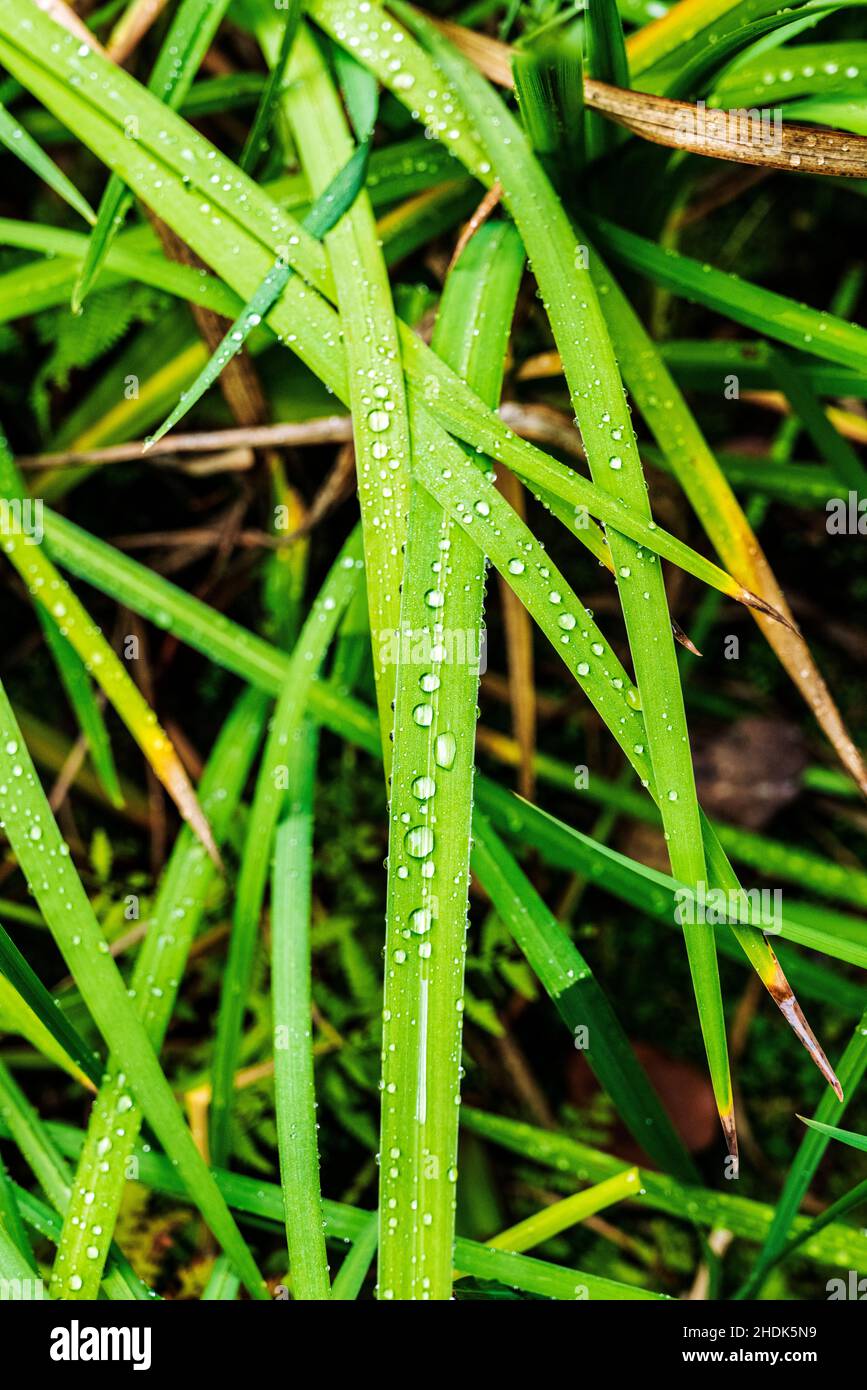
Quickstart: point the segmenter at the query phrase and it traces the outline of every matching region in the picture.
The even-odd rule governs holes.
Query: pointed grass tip
[[[724,1111],[720,1109],[719,1114],[729,1157],[734,1161],[736,1169],[739,1162],[738,1143],[735,1117],[733,1109]]]
[[[684,630],[674,619],[671,619],[671,626],[675,640],[687,650],[696,656],[702,657],[702,652],[698,649]]]
[[[782,998],[776,990],[771,990],[772,996],[794,1032],[807,1051],[825,1079],[834,1091],[842,1104],[844,1100],[844,1093],[841,1084],[788,984],[788,995]]]
[[[791,631],[796,635],[800,636],[799,628],[778,609],[749,590],[742,587],[740,597],[742,603],[779,623]]]

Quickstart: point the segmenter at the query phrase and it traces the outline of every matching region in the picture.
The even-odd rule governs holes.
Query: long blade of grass
[[[400,618],[395,719],[396,744],[390,813],[381,1151],[380,1214],[379,1297],[447,1299],[452,1281],[463,989],[479,645],[484,589],[484,557],[454,518],[417,484],[413,486]],[[523,268],[521,242],[508,226],[488,224],[469,242],[447,280],[433,341],[457,372],[468,379],[490,407],[498,403],[511,318]],[[462,640],[449,659],[447,645]],[[414,433],[415,448],[423,449],[423,439]]]
[[[397,632],[409,505],[410,435],[397,322],[385,262],[377,244],[370,198],[362,192],[343,221],[329,232],[326,243],[345,330],[346,363],[367,574],[372,577],[368,590],[371,641],[386,777],[390,773],[391,737],[394,720],[395,664],[385,659],[389,634]],[[351,71],[343,75],[352,94],[348,104],[358,126],[360,143],[355,149],[336,91],[316,42],[305,25],[298,36],[283,104],[312,191],[318,195],[337,170],[366,150],[376,109],[376,86],[364,71],[362,88]],[[273,20],[258,31],[266,55],[274,50]]]
[[[97,216],[86,200],[57,165],[49,158],[33,138],[5,107],[0,106],[0,143],[18,158],[88,223],[93,225]]]
[[[313,805],[317,739],[315,726],[308,722],[297,729],[288,757],[288,784],[291,789],[275,834],[272,888],[272,983],[276,1113],[280,1170],[293,1297],[297,1300],[329,1300],[331,1293],[322,1214],[311,1025],[310,912],[312,855]]]
[[[65,691],[86,741],[93,766],[112,805],[121,808],[124,802],[107,727],[88,674],[77,652],[62,634],[56,621],[38,606],[36,613]]]

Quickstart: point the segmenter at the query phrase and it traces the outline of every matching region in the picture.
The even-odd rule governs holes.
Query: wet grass
[[[775,5],[683,0],[652,20],[640,4],[435,6],[318,0],[286,7],[184,0],[141,31],[129,72],[114,61],[142,16],[132,0],[119,28],[0,0],[0,137],[18,185],[0,220],[4,547],[15,628],[0,689],[0,812],[8,844],[0,949],[0,1283],[44,1275],[52,1298],[338,1299],[556,1298],[661,1299],[707,1284],[714,1297],[820,1297],[830,1271],[864,1263],[856,1163],[864,1061],[863,714],[853,674],[864,648],[848,609],[864,597],[858,554],[867,332],[855,322],[863,277],[855,228],[867,176],[867,122],[850,75],[864,59],[850,5],[827,6],[804,44]],[[731,103],[760,108],[771,94],[790,108],[780,147],[688,127]],[[804,292],[803,250],[832,236],[847,248]],[[768,751],[746,742],[721,770],[712,750],[762,719]],[[834,486],[855,497],[853,535],[824,525]],[[709,1271],[702,1235],[724,1225],[735,1242]],[[783,905],[768,922],[760,893],[783,885]]]

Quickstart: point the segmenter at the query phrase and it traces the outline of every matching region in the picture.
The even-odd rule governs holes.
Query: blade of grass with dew
[[[56,558],[74,573],[118,599],[202,653],[270,694],[280,693],[290,659],[252,633],[133,560],[83,532],[69,522],[46,509],[45,521],[47,545],[55,548]],[[318,682],[310,688],[310,713],[341,736],[377,757],[380,747],[375,719],[364,705],[332,689],[328,683]],[[526,830],[544,853],[552,853],[545,827],[549,819],[534,807],[525,806]],[[503,826],[516,814],[489,800],[498,789],[482,778],[478,789],[485,792],[485,809]],[[641,737],[640,721],[630,728],[628,722],[636,711],[628,710],[625,744],[640,777],[650,777],[646,763],[637,762],[632,739]],[[608,651],[609,673],[613,679],[626,679],[613,654]],[[535,607],[545,613],[547,589],[535,601]],[[545,776],[554,777],[547,760],[536,760]],[[763,855],[768,851],[764,837],[757,837]],[[503,793],[514,808],[520,804]],[[511,583],[520,584],[520,577],[512,576]],[[665,919],[673,922],[669,907]],[[525,542],[519,537],[519,551]],[[504,571],[508,563],[501,557]],[[595,637],[595,627],[587,632]]]
[[[209,1115],[209,1145],[212,1162],[224,1167],[231,1148],[231,1122],[235,1075],[252,968],[275,831],[287,787],[286,752],[302,724],[324,657],[359,581],[363,565],[361,527],[355,528],[341,549],[311,607],[286,668],[258,775],[244,842],[233,913],[228,958],[223,976],[212,1064],[212,1097]]]
[[[30,595],[44,610],[49,621],[56,623],[61,634],[94,677],[138,744],[156,775],[168,791],[185,820],[193,827],[210,853],[217,855],[213,840],[192,785],[170,740],[123,664],[62,576],[58,573],[41,545],[32,544],[33,537],[16,527],[8,529],[3,549],[24,582]],[[0,435],[0,484],[4,495],[24,507],[26,495],[5,440]]]
[[[251,1255],[194,1144],[144,1030],[129,999],[123,979],[109,953],[100,928],[38,780],[4,689],[0,688],[0,811],[12,849],[89,1011],[110,1050],[114,1051],[156,1134],[175,1160],[186,1186],[214,1234],[232,1260],[253,1298],[265,1297],[264,1287]],[[68,1276],[75,1281],[83,1276],[75,1270]]]
[[[80,1079],[82,1074],[97,1086],[102,1072],[99,1060],[69,1020],[45,987],[2,924],[0,924],[0,970],[5,978],[66,1059],[67,1068],[73,1067]]]
[[[594,481],[651,521],[642,468],[614,354],[596,294],[585,272],[573,229],[523,134],[493,90],[436,32],[398,5],[397,10],[425,40],[442,68],[461,92],[503,191],[504,202],[513,215],[527,250],[560,350],[573,405]],[[707,877],[683,701],[660,563],[629,539],[612,530],[608,536],[632,656],[669,853],[675,876],[688,884],[702,884]],[[736,1156],[737,1148],[724,1016],[713,932],[703,924],[684,924],[684,937],[714,1093],[729,1152]],[[585,281],[582,295],[568,288],[576,279]]]
[[[181,121],[177,126],[179,142],[194,147],[192,164],[183,168],[170,143],[146,148],[150,97],[122,74],[112,72],[112,82],[124,86],[125,98],[141,112],[142,137],[133,149],[109,120],[117,115],[111,106],[104,110],[99,84],[82,85],[79,90],[58,82],[51,72],[54,64],[76,76],[80,62],[65,33],[40,14],[26,17],[26,30],[47,23],[49,36],[56,35],[48,69],[8,39],[20,36],[14,16],[19,0],[4,0],[0,8],[0,32],[7,20],[6,37],[0,39],[4,59],[47,104],[76,119],[78,135],[96,146],[108,162],[124,162],[125,176],[201,256],[219,264],[243,299],[253,294],[272,265],[276,248],[284,247],[289,262],[306,276],[308,283],[328,290],[330,281],[318,243],[272,205],[255,184],[245,182],[242,174]],[[519,439],[464,386],[457,433],[490,455],[515,463],[520,476],[535,480],[636,539],[652,551],[663,554],[740,601],[764,606],[716,567],[596,487],[546,458],[541,452]],[[292,277],[272,315],[272,325],[313,370],[343,400],[348,394],[333,310]],[[451,421],[451,393],[461,382],[440,363],[409,330],[401,331],[401,345],[411,372],[432,396],[428,404]],[[188,199],[177,199],[167,157],[178,159],[177,181],[204,158],[211,175],[226,180],[219,188],[202,181],[201,192],[216,202],[224,215],[216,218],[220,228],[227,219],[247,254],[227,254],[228,232],[215,231],[213,218],[203,218]],[[174,117],[160,106],[161,120],[169,127]],[[243,198],[245,221],[237,221],[239,195]],[[166,176],[154,180],[154,168],[158,166]],[[95,53],[89,59],[95,68],[101,60]],[[245,229],[255,225],[255,236]],[[440,390],[441,379],[450,389]]]
[[[124,802],[107,727],[90,679],[82,661],[75,649],[62,634],[56,621],[41,607],[36,605],[36,614],[70,704],[85,740],[94,769],[112,805],[121,808]]]
[[[631,394],[711,540],[726,564],[776,610],[791,618],[786,600],[750,525],[663,358],[618,285],[595,251],[590,252],[590,271],[605,306],[606,318]],[[867,784],[863,763],[805,641],[796,632],[756,610],[754,618],[791,678],[800,690],[849,772],[862,787]]]
[[[473,867],[498,912],[554,1004],[578,1046],[583,1034],[582,1053],[626,1126],[643,1149],[662,1168],[686,1182],[697,1182],[697,1171],[638,1060],[617,1017],[587,963],[545,905],[517,863],[478,809],[473,822]]]
[[[27,131],[4,106],[0,106],[0,143],[20,160],[88,223],[93,225],[97,216],[84,197],[55,163],[50,159]]]
[[[837,1067],[847,1102],[839,1102],[827,1094],[822,1097],[816,1110],[810,1131],[804,1136],[789,1167],[784,1185],[777,1204],[772,1224],[753,1268],[736,1296],[741,1299],[756,1297],[768,1274],[784,1255],[787,1240],[794,1227],[798,1211],[823,1157],[834,1127],[831,1122],[842,1118],[847,1105],[863,1079],[867,1065],[867,1011],[860,1019]]]
[[[148,89],[171,109],[176,109],[185,98],[228,7],[228,0],[182,0],[166,35],[149,80]],[[123,223],[134,198],[120,174],[112,173],[102,197],[95,226],[72,293],[72,312],[79,312],[103,265],[112,242]]]
[[[287,763],[289,791],[274,836],[271,933],[274,1048],[274,1093],[280,1173],[293,1299],[327,1301],[331,1292],[322,1213],[312,1044],[310,928],[314,786],[318,735],[312,722],[305,721],[293,732]]]
[[[467,923],[478,663],[485,579],[485,558],[462,529],[461,518],[448,514],[414,478],[399,624],[394,759],[391,793],[386,926],[378,1289],[380,1299],[449,1298],[452,1282],[460,1084],[464,958]],[[447,279],[434,332],[433,344],[493,407],[498,403],[513,310],[523,270],[523,250],[513,228],[489,223],[468,243]],[[424,449],[425,441],[413,425],[414,448]]]
[[[81,1270],[81,1285],[72,1291],[76,1298],[95,1298],[125,1189],[127,1164],[142,1122],[142,1110],[130,1097],[130,1081],[117,1057],[112,1056],[93,1107],[73,1187],[73,1199],[61,1233],[53,1275],[54,1287],[68,1298],[68,1270]],[[159,887],[152,918],[132,973],[130,997],[153,1045],[158,1050],[168,1028],[190,947],[205,910],[206,895],[214,879],[214,866],[188,827],[179,835]],[[203,775],[200,794],[212,818],[215,836],[222,843],[230,828],[262,734],[266,710],[266,698],[259,692],[247,691],[239,700],[223,726]]]
[[[370,200],[362,191],[345,218],[329,232],[326,242],[342,317],[365,555],[372,649],[386,776],[390,773],[395,667],[383,658],[390,634],[397,632],[409,506],[410,436],[397,324],[387,270],[378,245]],[[377,107],[376,81],[362,69],[365,86],[353,100],[359,125],[355,150],[337,94],[317,44],[305,24],[298,33],[283,104],[312,191],[317,195],[333,174],[368,146]],[[267,56],[274,48],[274,18],[261,25],[258,36]],[[358,86],[357,75],[348,80]]]
[[[219,664],[270,694],[280,693],[290,660],[270,644],[133,560],[76,527],[47,509],[45,516],[46,542],[58,560],[81,578],[112,595]],[[378,756],[379,746],[376,723],[367,708],[351,698],[335,693],[328,683],[318,682],[310,688],[310,713],[342,737]],[[540,831],[550,818],[532,806],[521,808],[529,829],[535,826],[533,842],[544,849],[548,841]],[[487,799],[498,789],[483,778],[478,785],[485,790],[485,808],[502,826],[516,814]],[[626,751],[636,760],[632,739],[641,738],[641,719],[631,728],[628,721],[637,712],[624,705]],[[541,774],[561,785],[550,760],[536,759]],[[612,679],[626,679],[613,654],[604,647]],[[760,864],[769,851],[766,837],[755,837]],[[547,589],[534,601],[536,609],[545,612]],[[641,778],[650,777],[646,763],[638,762],[635,768]],[[552,639],[563,635],[555,613]],[[619,725],[606,704],[605,715]],[[503,793],[514,809],[520,804]],[[518,585],[522,577],[511,575],[511,582]],[[567,785],[572,786],[572,777],[566,768]],[[519,551],[524,547],[524,536],[519,537]],[[603,688],[593,688],[596,700]],[[598,629],[587,630],[595,640]],[[505,571],[508,562],[500,556]],[[827,863],[827,871],[837,867]]]

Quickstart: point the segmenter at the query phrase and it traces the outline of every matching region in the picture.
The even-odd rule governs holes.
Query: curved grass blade
[[[125,1189],[128,1162],[142,1122],[141,1107],[131,1101],[122,1063],[112,1055],[93,1107],[74,1182],[72,1200],[59,1238],[53,1280],[59,1295],[84,1299],[95,1298]],[[182,978],[189,950],[204,913],[207,895],[214,879],[214,866],[189,828],[182,829],[161,881],[149,927],[132,972],[131,993],[137,1013],[155,1050],[163,1043]],[[231,828],[265,722],[266,700],[260,692],[247,691],[238,701],[220,733],[201,781],[202,800],[212,819],[215,835],[221,843]],[[69,1292],[67,1271],[81,1269],[81,1284]]]
[[[0,483],[4,496],[21,509],[11,526],[7,527],[3,549],[26,585],[30,596],[42,607],[49,622],[55,623],[82,663],[89,669],[129,730],[158,777],[172,797],[185,820],[193,827],[207,849],[219,861],[215,844],[193,788],[174,747],[123,664],[64,579],[57,572],[41,545],[33,543],[41,502],[32,503],[26,495],[4,438],[0,437]]]
[[[313,808],[317,739],[315,726],[307,721],[296,730],[287,761],[289,794],[275,833],[272,879],[272,987],[274,1042],[275,1107],[286,1234],[294,1299],[328,1301],[331,1293],[322,1214],[312,1043],[310,925],[312,860]]]
[[[177,1163],[179,1173],[210,1226],[235,1265],[252,1297],[265,1297],[264,1287],[250,1254],[194,1144],[144,1030],[134,1010],[121,975],[106,949],[102,933],[39,783],[6,694],[0,686],[0,810],[12,848],[84,1000],[108,1047],[114,1051],[154,1130]],[[78,1269],[69,1272],[73,1291],[83,1276]]]
[[[375,1213],[370,1215],[366,1223],[355,1238],[332,1284],[332,1300],[337,1301],[352,1301],[357,1299],[376,1254],[378,1243],[379,1214]]]
[[[88,223],[92,225],[96,222],[96,215],[88,203],[62,171],[46,154],[27,131],[4,106],[0,106],[0,143],[18,158]]]
[[[228,957],[223,977],[212,1066],[212,1098],[209,1116],[209,1146],[212,1162],[224,1167],[231,1148],[231,1113],[243,1022],[275,832],[288,785],[286,752],[300,729],[326,652],[360,579],[363,561],[360,528],[356,528],[347,540],[314,601],[292,653],[271,723],[250,811],[236,893]]]

